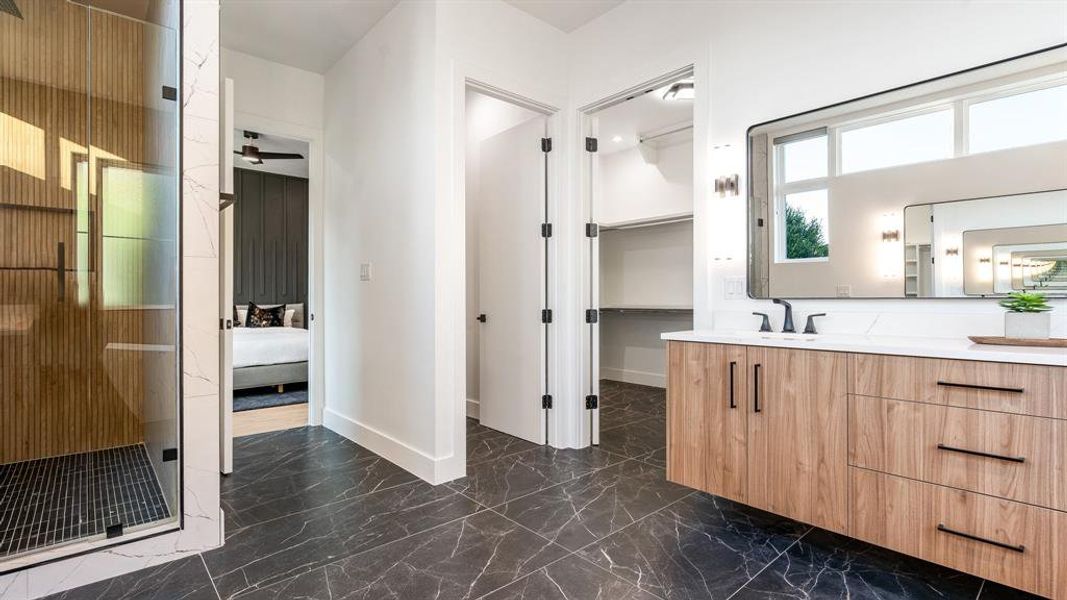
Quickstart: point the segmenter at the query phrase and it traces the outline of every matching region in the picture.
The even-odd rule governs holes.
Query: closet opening
[[[547,420],[551,405],[552,375],[549,371],[548,341],[553,332],[549,268],[553,245],[549,201],[549,171],[551,147],[548,131],[548,109],[487,87],[469,83],[465,93],[466,136],[465,165],[466,254],[466,361],[468,438],[505,434],[536,445],[548,443]],[[468,455],[474,445],[468,441]]]
[[[271,133],[237,127],[233,130],[232,171],[233,204],[224,211],[221,236],[224,258],[222,287],[231,328],[226,329],[223,356],[225,406],[231,411],[231,438],[304,426],[309,422],[310,325],[311,315],[308,306],[311,267],[309,257],[309,142]]]
[[[664,432],[666,408],[666,348],[659,336],[664,332],[693,329],[693,199],[694,195],[693,72],[690,68],[671,74],[604,101],[584,111],[586,170],[588,272],[586,317],[588,352],[586,403],[588,440],[601,445],[601,435],[626,440],[641,438],[640,432]],[[657,440],[648,441],[650,452],[663,452]]]

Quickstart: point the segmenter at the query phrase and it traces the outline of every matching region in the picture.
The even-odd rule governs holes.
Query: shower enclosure
[[[0,572],[33,559],[31,555],[64,544],[77,551],[79,542],[109,538],[126,539],[177,526],[180,509],[180,355],[179,266],[180,194],[179,1],[175,0],[0,0]]]

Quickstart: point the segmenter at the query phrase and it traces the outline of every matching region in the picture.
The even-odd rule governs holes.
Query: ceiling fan
[[[233,153],[238,155],[244,160],[252,164],[262,164],[264,160],[287,159],[304,159],[303,155],[296,153],[292,153],[270,152],[260,151],[255,144],[255,140],[259,139],[259,134],[251,131],[245,130],[244,135],[246,142],[240,151],[235,150]]]

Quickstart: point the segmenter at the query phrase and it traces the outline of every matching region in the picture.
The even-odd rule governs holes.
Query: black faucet
[[[794,333],[796,332],[793,320],[792,305],[785,300],[776,298],[771,300],[775,304],[779,304],[783,306],[785,310],[784,323],[782,331],[784,333]]]

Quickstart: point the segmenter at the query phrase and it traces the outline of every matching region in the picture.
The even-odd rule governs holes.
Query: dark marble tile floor
[[[304,428],[241,438],[235,445],[235,472],[221,484],[227,519],[227,544],[220,549],[73,590],[52,598],[67,600],[355,600],[485,599],[490,600],[647,600],[792,598],[1024,600],[1031,596],[665,481],[665,395],[656,388],[602,381],[602,445],[587,450],[559,450],[519,441],[468,419],[468,476],[436,488],[420,481],[368,451],[323,428]]]

